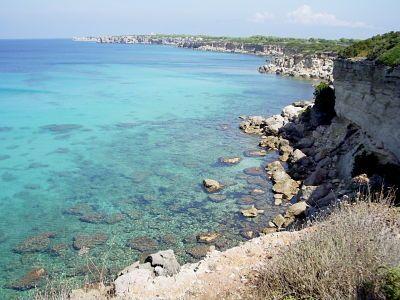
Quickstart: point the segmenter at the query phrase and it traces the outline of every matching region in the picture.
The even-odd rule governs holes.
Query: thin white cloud
[[[266,21],[270,21],[275,19],[275,15],[269,12],[266,11],[262,12],[257,12],[248,20],[255,23],[265,23]]]
[[[309,5],[303,5],[293,11],[288,13],[287,15],[289,22],[300,24],[311,25],[315,24],[316,25],[322,25],[336,27],[363,28],[371,28],[371,26],[363,22],[342,20],[338,18],[333,14],[328,13],[324,12],[315,12]]]

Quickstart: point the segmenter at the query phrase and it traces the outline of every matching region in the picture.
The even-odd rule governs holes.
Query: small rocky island
[[[324,81],[316,86],[313,100],[297,101],[283,108],[280,114],[268,117],[260,116],[241,117],[240,129],[245,133],[259,136],[259,152],[277,151],[280,159],[267,164],[266,170],[273,185],[275,206],[285,206],[285,213],[275,215],[260,236],[224,252],[216,251],[213,243],[218,237],[218,233],[204,233],[196,238],[203,243],[208,254],[206,258],[197,263],[179,266],[172,250],[159,252],[146,257],[143,263],[136,262],[119,273],[115,281],[109,286],[102,285],[73,291],[70,299],[105,299],[112,296],[134,299],[176,299],[229,297],[241,299],[249,296],[249,282],[256,282],[255,288],[261,288],[265,285],[274,287],[275,282],[261,280],[261,284],[257,286],[257,277],[287,279],[285,272],[295,272],[309,263],[314,270],[320,265],[312,266],[312,255],[319,249],[303,248],[312,252],[296,252],[296,262],[280,262],[292,246],[311,239],[317,233],[316,246],[335,247],[340,243],[330,241],[337,232],[328,230],[327,241],[317,234],[329,228],[347,228],[343,235],[357,238],[354,247],[357,257],[361,259],[374,245],[372,241],[379,240],[374,257],[387,245],[391,251],[383,252],[387,257],[379,260],[379,268],[381,263],[399,264],[400,236],[400,219],[398,213],[385,203],[374,204],[371,197],[376,194],[381,195],[400,185],[400,138],[398,132],[400,121],[400,33],[390,33],[354,45],[340,53],[333,61],[333,84]],[[204,192],[216,196],[224,186],[215,178],[203,180]],[[337,207],[356,205],[366,191],[371,202],[361,205],[362,213],[352,208],[334,213]],[[351,226],[365,228],[365,224],[373,226],[365,230],[377,230],[377,236],[370,238],[352,230]],[[254,205],[240,212],[247,218],[256,218],[264,212]],[[241,158],[230,157],[218,159],[223,164],[236,164]],[[346,285],[346,296],[361,293],[357,287]],[[390,285],[390,295],[385,284],[382,294],[388,300],[397,291]],[[324,222],[302,229],[307,222],[327,217]],[[362,58],[358,53],[364,54],[371,44],[375,44],[374,51]],[[270,291],[251,292],[268,299]],[[286,290],[296,285],[280,287],[277,291],[288,296]],[[321,295],[311,287],[304,293]],[[312,278],[314,286],[320,279],[321,273]],[[346,211],[357,212],[357,217],[346,215]],[[305,279],[298,284],[304,289],[307,283]],[[398,40],[394,47],[386,41]],[[363,290],[368,296],[377,291]],[[350,240],[345,247],[353,249]],[[264,274],[260,269],[274,270]],[[361,272],[361,267],[356,265],[356,272]],[[340,258],[343,253],[333,253]],[[398,195],[391,200],[398,202]],[[261,171],[253,168],[250,172]]]

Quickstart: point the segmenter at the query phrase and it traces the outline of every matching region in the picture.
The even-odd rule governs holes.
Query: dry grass
[[[247,290],[245,298],[258,299],[341,299],[386,299],[382,288],[385,276],[385,267],[400,266],[400,213],[398,209],[391,207],[388,203],[392,198],[379,195],[375,197],[370,196],[355,202],[343,204],[338,207],[323,221],[317,221],[315,230],[280,256],[267,263],[265,268],[256,275],[253,286]]]

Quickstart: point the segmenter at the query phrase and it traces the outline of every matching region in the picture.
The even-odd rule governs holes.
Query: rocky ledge
[[[172,250],[159,252],[149,256],[143,264],[136,262],[119,273],[117,279],[109,286],[96,285],[73,291],[70,296],[70,300],[95,299],[99,300],[112,298],[119,299],[221,299],[229,292],[235,291],[249,281],[253,272],[267,263],[268,259],[278,255],[294,242],[298,240],[307,233],[309,229],[295,232],[280,232],[255,238],[240,245],[222,252],[218,251],[212,246],[208,246],[207,256],[199,262],[180,266],[177,263]]]
[[[259,73],[272,73],[280,75],[305,78],[308,79],[318,79],[330,82],[333,80],[333,60],[335,59],[336,55],[332,53],[318,53],[314,54],[284,54],[273,57],[266,65],[259,67]]]

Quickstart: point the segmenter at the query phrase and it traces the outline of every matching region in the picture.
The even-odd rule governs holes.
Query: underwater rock
[[[268,187],[268,183],[265,179],[258,177],[251,177],[246,179],[247,183],[251,185],[256,185],[262,187]]]
[[[237,200],[238,204],[243,205],[249,205],[254,203],[255,202],[255,198],[254,198],[250,196],[245,196],[241,197],[238,201]]]
[[[47,274],[45,269],[41,268],[37,268],[32,270],[17,280],[12,283],[11,282],[10,288],[15,289],[13,290],[23,291],[31,289],[41,285],[43,282],[43,280],[46,275]]]
[[[191,256],[196,259],[200,259],[206,256],[208,252],[212,251],[211,250],[209,245],[199,245],[195,246],[186,250],[187,253]]]
[[[14,174],[8,172],[4,172],[1,177],[2,181],[7,182],[15,180],[17,177],[13,175]]]
[[[79,217],[79,220],[83,222],[95,224],[105,223],[106,221],[107,216],[105,214],[94,212],[96,213],[85,214]]]
[[[103,233],[96,233],[89,235],[85,234],[81,234],[74,237],[73,241],[73,245],[74,249],[79,250],[83,248],[84,247],[90,248],[104,244],[108,239],[108,235]]]
[[[197,242],[202,243],[211,243],[215,241],[220,235],[219,233],[215,232],[204,232],[206,233],[201,233],[196,236],[196,238]]]
[[[39,163],[31,163],[28,167],[28,169],[31,169],[44,168],[48,167],[50,165]]]
[[[262,168],[258,167],[249,167],[251,168],[247,168],[242,171],[247,175],[254,176],[260,176],[264,175],[264,170],[263,172]]]
[[[68,133],[75,130],[80,129],[83,127],[81,125],[73,124],[51,124],[49,125],[41,126],[40,129],[42,130],[51,132],[57,134],[63,134]]]
[[[226,200],[227,196],[223,194],[212,194],[208,196],[208,200],[213,202],[218,203],[223,201]]]
[[[69,249],[68,245],[64,243],[54,244],[50,249],[50,253],[56,256],[64,256],[66,251]]]
[[[110,225],[118,223],[124,220],[125,217],[124,214],[120,213],[114,213],[112,214],[107,216],[104,221],[106,222],[104,223],[110,224]]]
[[[14,252],[22,254],[23,253],[43,252],[47,251],[50,245],[50,239],[54,238],[56,236],[55,233],[50,232],[46,232],[41,234],[27,238],[16,246],[13,250]]]
[[[213,193],[218,191],[222,189],[223,187],[223,185],[217,181],[212,179],[204,179],[203,181],[203,185],[206,191],[210,193]]]
[[[79,216],[91,213],[92,211],[93,213],[93,207],[87,204],[81,203],[83,204],[77,204],[71,207],[64,210],[63,213],[66,214],[77,216]]]
[[[151,252],[157,250],[158,245],[157,241],[146,236],[140,236],[129,240],[127,243],[127,246],[135,250],[142,252]]]
[[[248,150],[244,152],[244,155],[247,157],[262,157],[267,155],[267,151],[262,149],[257,149],[255,150]]]
[[[0,155],[0,161],[5,160],[10,158],[10,155]]]
[[[12,127],[0,127],[0,132],[7,132],[12,130]]]
[[[219,161],[219,163],[226,165],[233,165],[238,164],[241,160],[241,158],[239,157],[220,157],[218,161]]]

